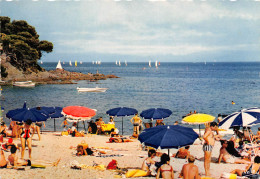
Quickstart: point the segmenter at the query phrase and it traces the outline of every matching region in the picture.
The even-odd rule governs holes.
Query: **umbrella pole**
[[[201,135],[200,124],[199,125],[199,137],[201,137]]]
[[[84,129],[86,131],[85,125],[85,121],[83,121]]]
[[[122,136],[123,134],[123,116],[122,118]]]
[[[54,130],[56,133],[56,123],[55,125],[56,121],[55,123],[55,117],[54,119]]]
[[[168,149],[168,154],[170,157],[170,149]]]

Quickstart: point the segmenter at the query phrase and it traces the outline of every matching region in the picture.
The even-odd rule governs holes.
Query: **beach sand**
[[[117,160],[119,168],[140,168],[144,159],[143,157],[147,157],[147,151],[141,151],[139,140],[133,139],[133,142],[123,143],[107,143],[109,138],[108,136],[96,135],[89,135],[82,137],[59,136],[61,132],[51,133],[42,133],[42,140],[38,141],[38,135],[33,135],[32,163],[39,163],[39,160],[54,162],[60,158],[61,159],[57,167],[53,167],[49,166],[44,169],[31,169],[29,168],[24,171],[19,171],[12,169],[0,169],[0,179],[19,178],[38,178],[36,179],[45,178],[71,178],[75,179],[80,178],[87,178],[94,179],[103,178],[103,179],[116,177],[117,172],[108,170],[88,169],[77,170],[69,168],[72,161],[76,161],[81,164],[92,166],[94,162],[100,164],[107,166],[109,162],[113,159]],[[105,157],[107,158],[92,156],[75,156],[76,149],[71,149],[71,146],[75,147],[83,141],[89,144],[89,147],[102,148],[109,155],[114,154],[125,155],[123,156]],[[243,169],[247,165],[239,164],[228,164],[220,163],[222,164],[211,163],[211,173],[214,178],[219,178],[223,172],[229,172],[237,168]],[[175,172],[175,178],[177,178],[182,167],[187,161],[184,159],[171,158],[171,163]],[[190,150],[191,154],[199,158],[203,157],[202,145],[197,142],[197,144],[191,146]],[[220,142],[217,142],[213,149],[212,158],[217,160],[219,154]],[[195,164],[199,167],[199,171],[201,175],[205,174],[203,163],[203,161],[196,160]],[[20,139],[15,139],[13,143],[20,144]],[[25,159],[28,159],[28,149],[25,152]],[[5,152],[6,159],[11,152]],[[20,152],[17,151],[18,157],[20,157]],[[177,150],[171,150],[172,154]],[[144,177],[147,178],[155,178],[153,177]]]

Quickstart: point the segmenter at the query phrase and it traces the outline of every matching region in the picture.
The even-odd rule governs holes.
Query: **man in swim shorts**
[[[138,113],[136,113],[134,117],[130,120],[134,127],[133,132],[133,134],[135,134],[139,135],[140,131],[139,133],[139,127],[142,123],[142,121],[138,115]]]
[[[220,139],[218,135],[214,136],[213,131],[217,131],[218,130],[218,126],[216,122],[211,122],[209,127],[207,127],[205,128],[205,132],[203,136],[204,141],[205,141],[203,146],[204,156],[204,162],[205,174],[206,176],[210,176],[210,168],[211,154],[213,149],[214,143],[215,145],[215,140],[220,140]]]

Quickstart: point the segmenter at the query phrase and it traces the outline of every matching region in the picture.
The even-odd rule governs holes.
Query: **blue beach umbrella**
[[[33,109],[38,110],[40,112],[44,113],[48,115],[50,115],[54,113],[55,113],[55,111],[54,107],[50,107],[43,106],[39,107],[30,108]]]
[[[169,117],[172,113],[172,111],[168,109],[162,108],[151,108],[146,110],[145,110],[141,112],[140,116],[144,118],[145,119],[155,119],[153,120],[159,119],[163,119]]]
[[[18,114],[26,109],[27,109],[26,100],[23,105],[23,108],[20,108],[8,111],[6,115],[7,118],[11,118],[17,114]]]
[[[123,107],[117,107],[119,108],[114,108],[107,111],[106,114],[110,115],[111,116],[122,117],[122,135],[123,133],[123,117],[126,116],[130,116],[135,114],[139,112],[137,110],[133,108]]]
[[[20,109],[17,109],[9,111],[10,113],[7,115],[5,115],[13,121],[16,121],[25,122],[29,119],[33,122],[42,121],[46,121],[49,117],[48,115],[37,110],[35,109],[24,108]],[[10,115],[11,114],[13,115]]]
[[[61,113],[63,108],[61,107],[54,107],[55,112],[49,115],[51,119],[52,117],[54,120],[54,131],[56,131],[56,128],[55,119],[58,118],[65,116]]]
[[[192,128],[180,126],[181,125],[165,125],[163,126],[158,126],[146,129],[139,135],[138,140],[145,145],[148,146],[158,149],[158,148],[163,149],[168,149],[168,153],[169,153],[169,149],[174,148],[178,148],[189,145],[193,144],[194,142],[199,136]]]
[[[260,123],[260,108],[256,107],[252,107],[254,108],[243,109],[237,112],[231,114],[226,117],[219,123],[219,127],[223,129],[228,129],[235,126],[244,127],[254,124]]]

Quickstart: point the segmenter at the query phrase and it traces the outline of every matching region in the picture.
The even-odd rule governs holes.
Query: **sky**
[[[23,0],[6,1],[0,0],[0,15],[9,17],[13,20],[26,20],[30,25],[34,26],[40,36],[40,40],[48,40],[54,44],[53,52],[49,53],[43,53],[43,61],[56,61],[60,60],[65,61],[73,60],[84,61],[94,61],[99,60],[103,62],[113,62],[117,60],[132,62],[160,61],[171,62],[211,62],[260,61],[260,1],[249,0],[245,1],[207,0],[178,0],[164,1],[142,0],[102,1],[98,0],[52,1],[41,0],[37,1],[21,1]]]

